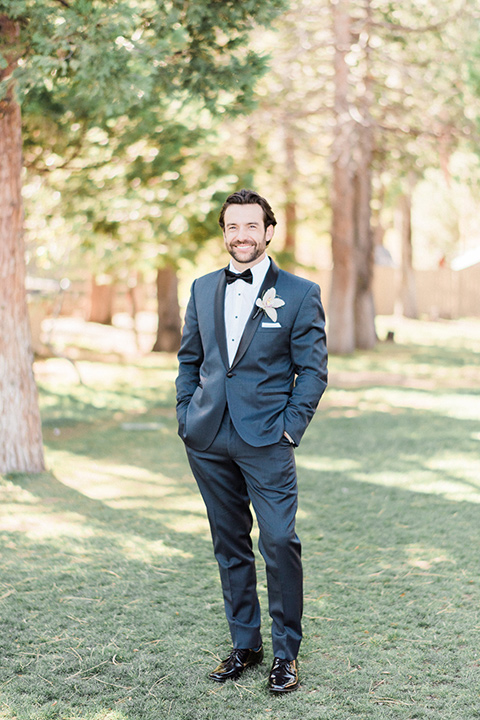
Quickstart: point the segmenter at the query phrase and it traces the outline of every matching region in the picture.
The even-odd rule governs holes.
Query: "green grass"
[[[471,719],[480,717],[480,593],[478,552],[480,536],[480,323],[408,323],[395,324],[396,344],[383,343],[373,352],[331,360],[331,384],[297,454],[300,487],[299,534],[303,543],[305,578],[305,638],[299,655],[302,689],[286,697],[270,697],[264,683],[272,659],[263,562],[258,567],[266,646],[265,664],[246,673],[239,682],[216,686],[205,675],[229,649],[229,639],[204,509],[177,436],[173,404],[174,358],[150,356],[134,364],[78,363],[85,385],[78,384],[64,360],[50,360],[38,366],[48,471],[40,476],[12,475],[0,480],[2,511],[0,522],[0,718],[7,720],[218,720],[225,718],[264,720]],[[390,328],[389,321],[381,318],[379,334]]]

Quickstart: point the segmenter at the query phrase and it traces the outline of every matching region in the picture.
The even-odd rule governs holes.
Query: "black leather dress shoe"
[[[295,690],[299,687],[299,680],[297,664],[296,660],[285,660],[275,657],[269,677],[268,683],[270,691],[277,693],[283,693]]]
[[[230,653],[229,657],[222,661],[219,665],[208,677],[217,682],[224,682],[227,680],[237,680],[247,668],[260,663],[263,659],[263,646],[257,651],[250,649],[235,649]]]

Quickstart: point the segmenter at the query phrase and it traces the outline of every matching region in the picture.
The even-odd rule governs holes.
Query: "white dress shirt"
[[[232,364],[245,328],[246,323],[251,314],[260,289],[270,265],[270,259],[267,255],[263,260],[251,268],[253,279],[252,285],[242,280],[238,280],[226,286],[225,299],[225,325],[227,341],[229,364]],[[236,274],[240,274],[231,261],[229,269]]]

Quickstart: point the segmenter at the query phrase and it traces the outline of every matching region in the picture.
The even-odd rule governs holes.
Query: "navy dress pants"
[[[214,549],[220,572],[226,615],[229,625],[234,648],[256,648],[262,644],[260,628],[260,608],[257,594],[255,562],[250,533],[253,521],[250,506],[254,509],[259,529],[259,549],[265,561],[268,590],[269,612],[272,622],[272,642],[274,656],[289,660],[296,659],[301,640],[301,620],[303,605],[303,584],[300,542],[295,531],[295,519],[297,508],[297,482],[293,448],[286,438],[266,447],[256,448],[245,443],[237,433],[227,410],[216,438],[207,450],[198,451],[186,446],[188,459],[207,509]]]

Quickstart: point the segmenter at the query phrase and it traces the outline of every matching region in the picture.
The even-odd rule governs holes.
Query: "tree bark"
[[[376,345],[377,339],[375,328],[375,311],[372,286],[373,282],[374,256],[373,238],[370,221],[370,193],[371,189],[370,160],[367,153],[363,157],[356,174],[355,183],[355,218],[356,274],[355,317],[355,348],[360,349],[371,349]]]
[[[91,283],[90,306],[88,321],[108,325],[112,325],[113,311],[113,303],[115,290],[115,286],[113,282],[105,283],[99,283],[96,276],[93,274]]]
[[[370,27],[370,3],[366,2],[367,19],[366,30],[363,35],[365,65],[364,76],[364,89],[360,99],[361,121],[357,124],[358,139],[356,151],[355,194],[355,217],[356,283],[355,308],[355,347],[362,350],[371,349],[376,345],[377,339],[375,327],[375,311],[373,294],[374,248],[371,218],[372,172],[373,148],[374,144],[372,120],[370,110],[373,99],[371,84],[369,35]]]
[[[178,282],[175,268],[171,266],[167,266],[158,270],[157,275],[157,288],[158,318],[157,335],[155,343],[152,349],[153,352],[175,352],[180,348],[181,334],[181,324],[178,297]]]
[[[286,164],[284,176],[285,210],[285,240],[284,249],[286,253],[286,269],[293,272],[295,265],[295,260],[297,233],[297,213],[296,188],[298,173],[296,158],[294,132],[293,128],[285,120],[284,133],[284,140],[285,158]]]
[[[331,192],[332,218],[331,232],[333,265],[329,309],[328,346],[332,353],[344,354],[353,352],[355,348],[354,306],[356,290],[356,276],[354,250],[354,226],[353,149],[355,141],[355,127],[349,111],[349,71],[345,56],[351,43],[350,20],[348,9],[348,3],[343,0],[338,0],[332,5],[334,26],[335,46],[334,68],[335,74],[335,96],[334,100],[335,130],[332,148],[332,188]]]
[[[401,273],[400,302],[402,313],[405,317],[414,319],[418,318],[418,311],[414,270],[413,265],[412,229],[411,216],[411,193],[409,192],[402,195],[400,199],[400,215],[401,253]]]
[[[377,339],[375,328],[375,313],[373,297],[373,275],[374,257],[373,238],[371,226],[371,195],[372,183],[371,170],[373,151],[373,131],[370,113],[372,98],[370,72],[370,58],[369,37],[371,8],[368,0],[365,5],[366,17],[364,30],[361,34],[363,46],[363,88],[360,92],[354,87],[346,57],[352,46],[350,7],[349,0],[336,0],[332,3],[335,43],[334,69],[335,73],[335,97],[334,101],[335,131],[332,149],[332,249],[333,265],[329,312],[328,344],[331,352],[342,354],[350,353],[357,349],[369,349],[375,346]]]
[[[22,147],[20,106],[15,101],[11,83],[6,95],[0,103],[0,321],[1,328],[0,339],[0,473],[19,472],[40,472],[45,469],[38,397],[32,366],[33,356],[25,288],[25,267],[23,233],[23,216],[21,192]],[[4,16],[0,16],[0,36],[4,45],[14,47],[18,31],[16,24]],[[16,63],[16,57],[8,59],[8,66],[0,71],[0,80],[8,78]]]

